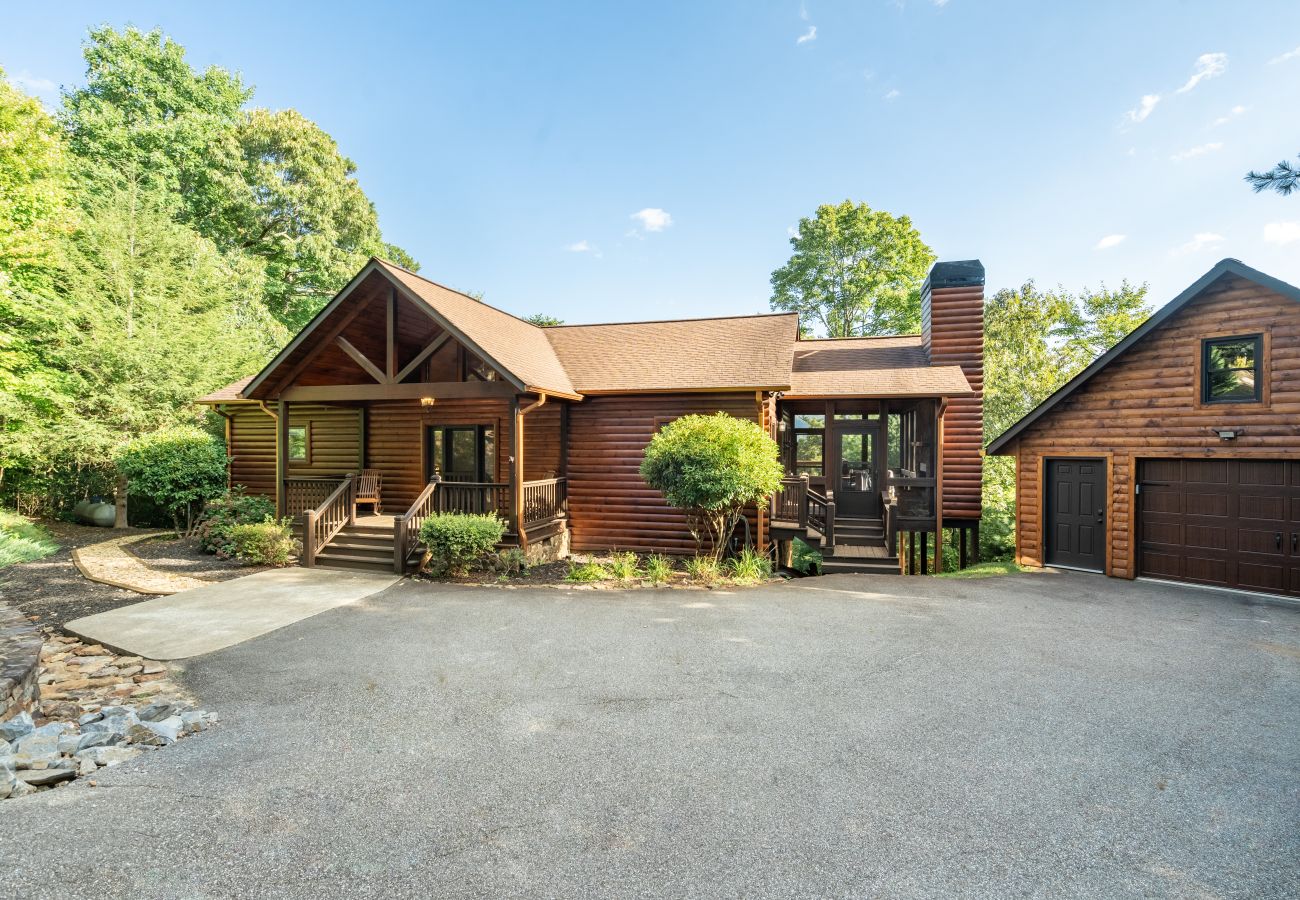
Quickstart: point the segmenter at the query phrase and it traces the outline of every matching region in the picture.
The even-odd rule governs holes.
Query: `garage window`
[[[1251,335],[1208,339],[1202,341],[1202,401],[1206,403],[1225,403],[1258,402],[1262,399],[1262,335]]]

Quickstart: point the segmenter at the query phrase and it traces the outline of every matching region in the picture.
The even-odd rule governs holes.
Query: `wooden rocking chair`
[[[372,505],[374,515],[382,515],[381,489],[382,475],[378,470],[363,470],[357,480],[356,491],[354,501],[354,508],[363,504],[368,504]]]

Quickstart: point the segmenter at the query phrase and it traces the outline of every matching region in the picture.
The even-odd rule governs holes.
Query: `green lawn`
[[[1023,572],[1041,571],[1032,567],[1021,566],[1011,560],[1000,560],[980,563],[962,570],[947,571],[937,576],[943,578],[980,578],[1015,574]]]
[[[0,568],[45,557],[53,553],[58,549],[58,545],[44,528],[13,512],[6,510],[0,510]]]

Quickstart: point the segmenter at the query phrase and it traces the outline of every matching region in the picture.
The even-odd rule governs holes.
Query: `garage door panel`
[[[1300,547],[1291,549],[1292,531],[1300,535],[1300,462],[1284,460],[1224,459],[1138,460],[1137,473],[1139,481],[1137,570],[1141,575],[1267,592],[1300,595]]]
[[[1239,498],[1239,518],[1244,519],[1275,521],[1281,522],[1286,520],[1287,499],[1280,496],[1262,496],[1242,493]],[[1300,498],[1297,498],[1296,503],[1300,503]]]

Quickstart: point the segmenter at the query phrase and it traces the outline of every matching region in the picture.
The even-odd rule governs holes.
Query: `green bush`
[[[660,554],[654,554],[645,558],[644,563],[645,576],[653,583],[662,583],[670,580],[674,569],[673,559]]]
[[[275,514],[274,502],[264,497],[246,494],[243,486],[238,486],[208,503],[194,530],[201,549],[224,559],[235,557],[235,546],[231,532],[234,526],[261,523]]]
[[[301,552],[301,543],[293,536],[292,519],[286,518],[278,521],[269,515],[260,523],[232,525],[230,532],[236,556],[253,564],[276,566],[285,566]]]
[[[527,557],[523,550],[517,547],[511,547],[498,551],[493,561],[493,569],[500,574],[508,576],[518,574],[527,569]]]
[[[700,553],[707,544],[715,559],[719,559],[729,537],[747,506],[762,503],[778,488],[783,474],[778,445],[758,424],[719,413],[713,416],[687,415],[663,427],[648,444],[640,470],[644,480],[684,513]]]
[[[0,510],[0,568],[45,557],[53,553],[58,549],[58,545],[44,528],[29,521],[24,517],[6,510]]]
[[[803,575],[816,575],[821,573],[823,561],[823,557],[821,553],[799,538],[794,538],[792,555],[791,568]]]
[[[594,561],[578,564],[570,561],[566,581],[574,583],[591,583],[606,580],[610,575],[609,571],[602,565]]]
[[[420,540],[428,550],[429,570],[436,575],[463,575],[489,555],[504,536],[505,523],[493,514],[442,513],[425,518],[420,529]]]
[[[688,576],[694,580],[702,583],[709,584],[716,582],[721,576],[721,565],[718,560],[711,556],[696,556],[686,560],[685,567]]]
[[[742,550],[740,555],[727,561],[727,568],[732,577],[739,582],[752,583],[763,581],[771,577],[772,567],[770,559],[752,548],[747,547]]]
[[[203,430],[192,427],[178,427],[163,430],[132,440],[116,457],[116,464],[129,483],[129,491],[147,498],[166,510],[170,515],[178,533],[189,535],[207,501],[222,494],[226,487],[228,457],[221,442]]]
[[[639,578],[641,574],[636,554],[629,552],[613,554],[607,567],[614,578],[621,580],[629,580]]]

